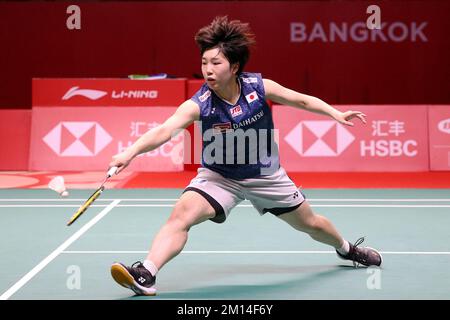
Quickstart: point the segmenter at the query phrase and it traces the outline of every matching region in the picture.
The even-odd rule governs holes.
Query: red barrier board
[[[0,110],[0,148],[2,151],[2,155],[0,158],[0,170],[28,170],[28,160],[30,141],[31,110]]]
[[[443,106],[429,106],[429,128],[430,160],[430,169],[434,171],[446,170],[450,170],[450,105]]]
[[[133,107],[128,108],[108,107],[71,107],[51,108],[38,107],[33,108],[31,136],[30,170],[68,170],[72,171],[103,170],[107,169],[112,156],[124,150],[151,128],[157,127],[167,119],[177,109],[173,107],[155,108]],[[157,149],[140,156],[133,161],[127,170],[142,171],[183,171],[183,164],[184,136],[180,134]]]
[[[192,79],[187,81],[187,99],[190,99],[201,87],[205,82],[205,80],[203,79]]]
[[[173,106],[181,104],[185,100],[186,90],[186,79],[141,80],[119,79],[73,79],[33,79],[32,84],[32,106],[53,106],[57,107],[68,106]]]
[[[339,110],[359,110],[367,115],[367,125],[362,124],[359,120],[353,119],[354,127],[344,126],[327,117],[285,106],[275,105],[273,111],[275,127],[279,129],[279,140],[281,164],[289,171],[425,171],[429,169],[428,150],[427,106],[419,105],[379,105],[373,106],[367,105],[335,106]]]

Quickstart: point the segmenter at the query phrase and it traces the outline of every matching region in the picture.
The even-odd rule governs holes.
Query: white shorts
[[[281,167],[272,175],[258,177],[240,180],[228,179],[218,173],[206,168],[200,167],[197,176],[193,179],[183,192],[192,191],[199,193],[209,202],[216,212],[216,216],[210,220],[219,223],[224,222],[232,209],[245,199],[249,200],[257,211],[262,215],[268,212],[278,216],[279,215],[296,209],[305,201],[305,197],[288,176],[285,170]]]

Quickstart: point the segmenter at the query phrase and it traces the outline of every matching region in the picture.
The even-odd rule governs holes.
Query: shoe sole
[[[124,266],[118,263],[114,263],[111,267],[111,274],[113,278],[117,283],[126,288],[130,289],[136,293],[137,295],[154,296],[156,295],[156,288],[153,287],[149,288],[144,287],[135,282],[132,276]]]

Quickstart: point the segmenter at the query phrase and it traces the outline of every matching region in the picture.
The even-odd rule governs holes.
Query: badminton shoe
[[[356,269],[360,264],[366,266],[381,266],[382,262],[382,255],[376,250],[372,248],[368,247],[360,247],[359,245],[364,241],[364,237],[360,237],[354,244],[349,243],[350,247],[349,253],[345,255],[340,254],[336,249],[337,256],[344,260],[349,260],[353,261],[353,264]]]
[[[156,288],[154,287],[156,279],[144,266],[139,260],[130,267],[126,266],[121,263],[114,263],[111,267],[111,274],[114,280],[123,287],[128,288],[135,292],[138,295],[142,295],[151,296],[156,295]]]

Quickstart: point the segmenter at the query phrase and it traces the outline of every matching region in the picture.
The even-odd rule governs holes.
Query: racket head
[[[67,225],[68,226],[69,226],[79,218],[89,207],[100,195],[103,191],[104,190],[104,186],[102,185],[100,188],[95,191],[75,213],[68,222]]]

